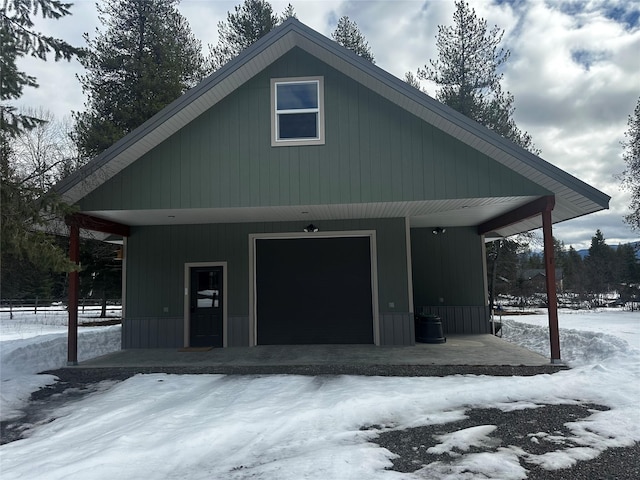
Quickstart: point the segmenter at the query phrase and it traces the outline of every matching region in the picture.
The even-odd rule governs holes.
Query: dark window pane
[[[294,84],[281,84],[277,85],[277,110],[304,109],[318,108],[317,87],[319,86],[315,83],[310,83]]]
[[[210,308],[214,306],[214,298],[218,293],[218,272],[206,271],[197,272],[197,285],[195,285],[197,292],[197,308]]]
[[[302,114],[283,114],[279,115],[279,139],[318,138],[317,125],[317,113],[304,113]]]

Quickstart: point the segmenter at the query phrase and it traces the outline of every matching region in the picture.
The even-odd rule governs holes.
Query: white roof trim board
[[[294,47],[299,47],[401,107],[456,138],[542,186],[556,195],[556,205],[552,215],[554,223],[608,208],[609,196],[527,151],[416,89],[399,79],[292,18],[288,20],[243,52],[239,56],[211,75],[91,161],[83,168],[59,183],[55,188],[68,203],[75,203],[217,103]],[[540,226],[540,222],[530,220],[499,230],[505,236]]]

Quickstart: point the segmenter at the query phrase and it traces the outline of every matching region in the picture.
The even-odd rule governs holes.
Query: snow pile
[[[610,334],[570,329],[560,329],[560,348],[563,361],[572,366],[586,365],[624,356],[637,355],[633,348],[624,340]],[[549,335],[549,330],[547,326],[541,326],[524,323],[511,319],[504,319],[502,329],[503,339],[520,345],[545,356],[550,356]]]
[[[640,396],[640,351],[618,336],[611,320],[622,313],[602,312],[598,324],[608,326],[607,333],[584,330],[563,316],[560,325],[576,327],[562,333],[561,348],[570,355],[575,368],[554,374],[525,377],[499,377],[463,375],[445,377],[265,376],[184,375],[153,374],[136,376],[56,410],[54,420],[31,430],[27,438],[0,447],[3,479],[44,478],[52,480],[73,477],[97,479],[182,478],[198,479],[308,479],[493,478],[516,480],[526,478],[526,464],[537,465],[549,470],[569,467],[577,461],[593,458],[608,448],[631,446],[640,440],[640,420],[637,400]],[[495,425],[480,425],[434,438],[431,453],[440,455],[443,461],[435,462],[407,475],[387,470],[393,454],[372,442],[378,432],[447,423],[463,419],[468,408],[531,409],[542,405],[591,403],[609,406],[609,411],[593,411],[589,417],[564,424],[570,433],[542,432],[532,422],[529,438],[549,443],[553,451],[537,455],[512,446],[500,445]],[[531,324],[522,326],[505,317],[506,332],[526,344],[537,345],[544,336],[548,349],[548,337],[543,328],[547,317],[525,319]],[[640,338],[640,321],[629,315],[617,328],[628,338]],[[592,348],[597,351],[583,356],[579,348]]]
[[[31,393],[44,386],[55,382],[56,378],[51,375],[37,375],[37,373],[62,367],[67,364],[67,340],[66,313],[56,311],[57,315],[49,312],[37,315],[23,313],[16,315],[11,319],[4,315],[0,320],[0,420],[7,420],[21,415],[20,409],[28,400]],[[121,343],[121,325],[104,327],[80,327],[78,333],[78,360],[82,361],[119,350]]]

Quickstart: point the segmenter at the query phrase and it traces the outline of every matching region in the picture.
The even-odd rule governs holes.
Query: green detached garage
[[[123,238],[123,348],[218,347],[313,343],[414,345],[414,314],[419,311],[441,316],[445,333],[489,333],[484,244],[489,240],[543,227],[546,244],[550,244],[552,224],[608,208],[608,196],[445,106],[294,19],[288,20],[57,186],[57,191],[79,211],[69,218],[72,259],[77,260],[78,233],[85,229]],[[75,360],[73,297],[77,280],[71,274],[70,363]],[[558,358],[557,317],[551,308],[552,358]],[[553,273],[552,248],[546,247],[546,262]]]

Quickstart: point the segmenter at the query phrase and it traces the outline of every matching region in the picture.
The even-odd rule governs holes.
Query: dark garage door
[[[257,343],[261,345],[278,344],[373,344],[370,237],[345,237],[341,238],[268,239],[257,239],[256,246]]]

